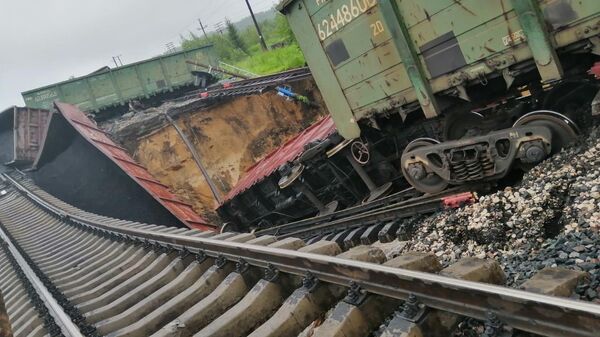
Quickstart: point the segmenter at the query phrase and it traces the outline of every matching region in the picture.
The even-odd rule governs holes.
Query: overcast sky
[[[179,43],[179,33],[186,34],[190,30],[198,32],[198,17],[212,31],[215,24],[227,17],[235,22],[249,15],[244,0],[0,0],[0,111],[11,105],[24,105],[20,92],[90,73],[104,65],[112,65],[112,56],[120,55],[125,64],[155,56],[166,51],[165,45],[170,42]],[[270,8],[280,0],[249,0],[256,13]]]

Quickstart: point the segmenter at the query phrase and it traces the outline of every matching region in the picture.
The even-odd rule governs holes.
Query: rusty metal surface
[[[312,141],[325,138],[335,132],[335,126],[333,121],[329,115],[303,131],[280,147],[275,150],[254,165],[250,167],[236,185],[225,197],[223,202],[230,200],[236,196],[271,174],[282,165],[297,158],[304,151],[304,145]]]
[[[141,165],[134,160],[124,149],[113,142],[104,131],[98,128],[93,121],[88,118],[80,109],[73,105],[64,103],[56,102],[55,105],[59,112],[78,133],[91,144],[111,160],[151,195],[156,200],[173,214],[177,218],[189,227],[201,230],[217,230],[215,226],[210,224],[203,218],[194,211],[190,205],[179,200],[174,194],[169,191],[167,186],[159,182]]]
[[[14,137],[15,155],[14,162],[32,163],[35,159],[44,141],[46,127],[48,123],[50,114],[49,110],[14,107]]]
[[[49,121],[50,111],[41,109],[34,109],[23,107],[12,106],[0,112],[2,127],[11,131],[11,139],[7,139],[9,144],[3,144],[7,147],[5,150],[8,157],[3,159],[9,165],[31,165],[36,158],[44,141],[46,128]]]

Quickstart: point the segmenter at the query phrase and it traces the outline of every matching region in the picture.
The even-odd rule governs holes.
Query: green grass
[[[266,75],[304,66],[305,62],[302,52],[297,44],[292,44],[284,47],[263,52],[259,52],[255,53],[241,61],[234,64],[238,67],[260,75]]]
[[[189,37],[182,37],[181,44],[184,50],[209,44],[213,44],[215,56],[221,61],[231,64],[259,75],[267,75],[304,66],[305,62],[303,54],[296,42],[293,34],[285,16],[278,14],[274,19],[261,22],[261,28],[269,46],[281,42],[289,44],[284,47],[267,51],[262,51],[254,26],[249,27],[242,31],[238,32],[247,52],[243,51],[234,44],[230,33],[222,35],[213,32],[206,38],[197,36],[191,33]]]

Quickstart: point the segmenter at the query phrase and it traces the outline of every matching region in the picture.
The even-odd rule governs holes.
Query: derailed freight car
[[[264,228],[286,223],[313,215],[317,213],[324,215],[357,204],[380,198],[405,185],[402,176],[379,150],[394,148],[393,139],[382,139],[373,128],[365,128],[365,138],[369,138],[369,150],[360,139],[352,142],[344,141],[337,133],[330,115],[306,129],[251,167],[228,194],[217,210],[222,220],[229,224],[225,229],[233,229]]]
[[[208,76],[202,70],[192,65],[188,61],[210,65],[217,65],[212,44],[193,49],[175,52],[111,69],[107,67],[90,74],[24,92],[22,94],[26,106],[31,108],[52,109],[54,100],[77,105],[82,111],[97,113],[113,108],[121,107],[126,108],[128,103],[134,100],[151,100],[171,93],[175,96],[192,89],[199,83],[197,76]]]
[[[50,111],[42,109],[37,109],[13,106],[6,109],[0,112],[0,165],[7,165],[20,168],[29,166],[34,162],[45,139],[47,125],[50,118]]]
[[[405,149],[399,158],[386,149],[378,149],[388,155],[409,183],[422,192],[437,192],[452,184],[503,178],[515,164],[525,167],[539,162],[573,140],[578,134],[577,122],[581,123],[589,114],[589,103],[598,89],[598,83],[585,74],[600,55],[600,2],[595,0],[505,0],[491,1],[469,0],[286,0],[278,8],[286,15],[340,134],[348,140],[363,136],[366,125],[379,129],[384,138],[392,138]]]
[[[434,193],[452,185],[501,179],[516,168],[526,169],[543,160],[577,137],[580,126],[588,126],[591,115],[590,103],[600,88],[600,83],[586,73],[600,58],[600,2],[593,0],[505,0],[491,1],[467,0],[285,0],[277,7],[286,15],[324,99],[338,132],[346,141],[336,140],[336,134],[325,140],[306,144],[305,152],[279,170],[221,206],[220,211],[225,219],[247,226],[274,224],[317,213],[336,200],[341,207],[368,201],[411,185],[421,192]],[[291,191],[287,186],[289,177],[298,179]],[[330,166],[337,168],[337,175],[329,171]],[[311,197],[301,192],[307,188]]]

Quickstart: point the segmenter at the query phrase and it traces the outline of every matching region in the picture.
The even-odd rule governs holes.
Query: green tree
[[[220,34],[216,32],[209,32],[207,39],[191,32],[181,39],[181,46],[185,50],[212,44],[214,53],[219,60],[259,74],[269,74],[303,66],[306,62],[285,16],[278,13],[274,18],[260,21],[261,29],[267,40],[268,45],[278,44],[278,48],[265,52],[261,50],[258,37],[254,27],[250,26],[242,30],[238,29],[228,20],[226,34]]]
[[[191,33],[189,38],[182,38],[181,43],[182,50],[187,50],[209,45],[213,45],[213,49],[215,54],[219,60],[229,63],[236,62],[248,56],[233,46],[229,39],[219,34],[210,34],[208,38],[199,37]]]
[[[215,52],[220,60],[229,63],[234,63],[248,56],[245,52],[234,46],[230,39],[223,36],[219,34],[214,34],[210,39],[213,44]]]
[[[290,43],[296,43],[295,37],[291,28],[286,18],[282,13],[278,13],[274,20],[273,33],[283,40]]]
[[[237,48],[242,51],[246,54],[249,55],[249,54],[248,50],[237,29],[233,23],[228,19],[226,21],[227,34],[230,41],[235,48]]]

